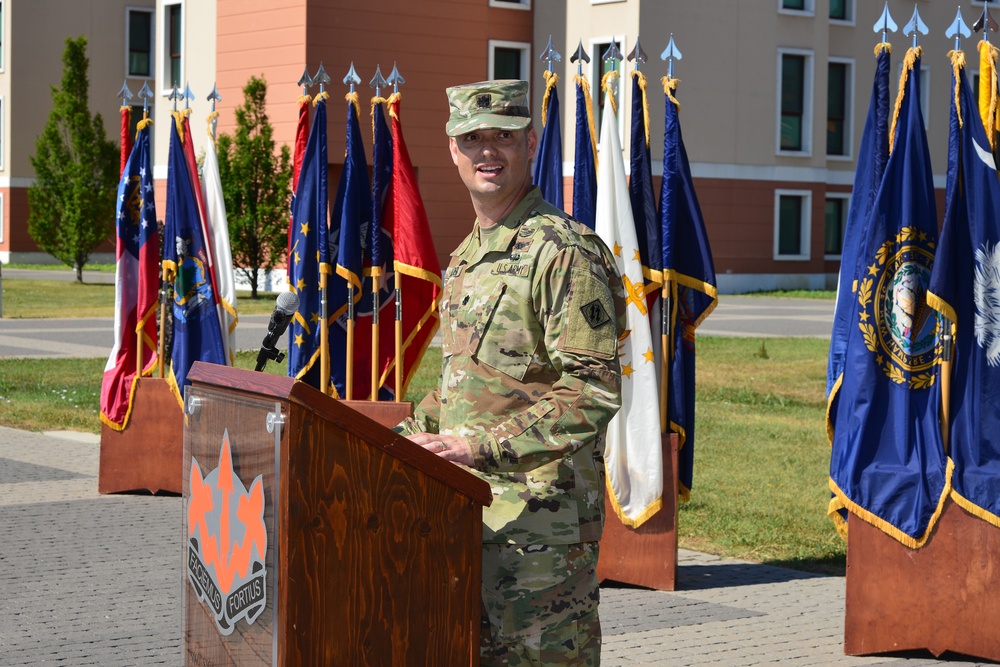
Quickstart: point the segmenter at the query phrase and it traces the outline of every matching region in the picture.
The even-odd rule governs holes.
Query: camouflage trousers
[[[483,610],[480,653],[482,666],[586,666],[595,667],[600,664],[601,632],[598,613],[599,593],[597,574],[598,542],[568,545],[529,545],[483,544]]]

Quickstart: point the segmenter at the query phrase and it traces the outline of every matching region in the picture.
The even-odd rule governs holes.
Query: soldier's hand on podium
[[[423,432],[407,436],[411,441],[423,447],[428,451],[446,460],[472,467],[474,462],[471,446],[465,438],[457,436]]]

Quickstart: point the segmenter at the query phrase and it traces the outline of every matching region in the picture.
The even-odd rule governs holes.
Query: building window
[[[127,9],[127,42],[128,46],[127,63],[127,76],[150,78],[153,74],[152,68],[153,54],[152,48],[153,42],[153,11],[141,9]]]
[[[604,76],[612,70],[611,63],[603,61],[603,56],[610,47],[612,42],[610,41],[592,43],[592,79],[591,83],[592,91],[595,101],[595,129],[599,134],[603,119],[605,95],[600,86]],[[618,62],[616,66],[620,75],[618,83],[618,88],[616,98],[618,118],[620,122],[624,116],[623,106],[623,90],[626,85],[631,85],[623,70],[624,60]],[[622,41],[616,39],[615,43],[624,58],[625,53]]]
[[[850,199],[850,194],[827,193],[825,204],[824,259],[838,259],[842,254],[843,244]]]
[[[489,78],[493,80],[504,79],[513,79],[528,80],[530,71],[530,44],[519,42],[513,42],[494,40],[489,40]]]
[[[774,258],[778,260],[809,260],[809,242],[811,191],[806,191],[776,190],[775,214]]]
[[[851,150],[851,133],[850,112],[853,106],[853,62],[840,60],[831,60],[828,64],[827,127],[827,156],[849,157]]]
[[[169,4],[164,7],[166,16],[165,25],[166,30],[165,41],[165,61],[164,82],[167,88],[179,86],[183,83],[183,17],[181,4]]]
[[[834,21],[849,23],[853,24],[855,19],[854,12],[855,0],[830,0],[830,5],[829,18]]]
[[[780,52],[779,57],[779,136],[778,151],[805,154],[810,152],[812,80],[812,54],[804,52]]]
[[[5,159],[4,161],[5,146],[4,142],[6,121],[5,114],[6,116],[6,110],[5,99],[0,98],[0,170],[5,169]]]
[[[779,11],[804,14],[814,14],[814,0],[779,0]]]
[[[489,0],[489,6],[494,7],[499,7],[511,9],[527,10],[531,10],[531,0]]]

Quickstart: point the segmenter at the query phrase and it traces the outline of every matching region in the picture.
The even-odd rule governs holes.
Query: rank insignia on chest
[[[599,299],[595,299],[581,307],[581,312],[586,322],[592,329],[596,329],[610,321],[610,317]]]
[[[527,275],[529,271],[529,266],[514,263],[502,262],[494,265],[491,271],[491,275],[505,275],[523,277]]]
[[[532,245],[533,239],[523,239],[517,241],[512,248],[513,252],[519,253],[527,251]]]

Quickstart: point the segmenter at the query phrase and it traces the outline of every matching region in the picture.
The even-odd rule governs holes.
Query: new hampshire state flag
[[[627,330],[618,343],[622,373],[622,407],[609,424],[605,457],[608,484],[614,510],[624,525],[637,528],[662,507],[663,467],[656,373],[640,255],[632,213],[616,116],[610,92],[607,96],[601,131],[601,160],[598,173],[595,230],[613,252],[626,294]]]
[[[964,71],[964,52],[953,52],[953,85],[958,87],[957,99],[952,99],[946,210],[944,224],[927,302],[954,324],[955,342],[950,399],[948,442],[950,456],[954,463],[952,497],[962,508],[1000,528],[1000,185],[992,152]]]
[[[830,490],[834,493],[828,513],[846,531],[838,511],[845,509],[911,548],[920,547],[927,539],[948,493],[950,475],[938,421],[940,398],[937,385],[939,356],[936,314],[926,304],[926,292],[933,268],[937,231],[937,219],[932,174],[920,102],[920,49],[910,49],[906,54],[890,139],[890,158],[859,249],[865,270],[859,279],[838,400],[841,406],[834,417],[831,456]]]
[[[563,158],[558,91],[557,87],[558,77],[555,73],[546,70],[544,74],[546,82],[546,87],[542,105],[542,119],[543,127],[539,141],[533,183],[538,185],[545,200],[560,209],[564,209],[563,176],[562,162]]]

